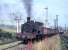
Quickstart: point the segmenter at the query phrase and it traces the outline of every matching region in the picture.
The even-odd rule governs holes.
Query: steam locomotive
[[[51,36],[57,34],[57,31],[54,29],[49,28],[45,28],[43,27],[43,23],[39,22],[35,21],[37,22],[35,22],[31,20],[30,21],[30,17],[27,17],[27,22],[23,24],[21,24],[21,33],[18,33],[16,37],[17,37],[18,40],[21,40],[25,42],[28,42],[28,39],[30,42],[30,40],[34,41],[35,40],[41,39],[41,40],[46,36],[50,37]],[[47,29],[47,33],[46,31]],[[44,32],[45,30],[45,34]]]

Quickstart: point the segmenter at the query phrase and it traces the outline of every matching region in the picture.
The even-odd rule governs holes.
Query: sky
[[[32,5],[32,14],[31,18],[32,20],[41,22],[45,23],[46,16],[46,12],[45,8],[48,7],[48,20],[49,26],[54,26],[54,20],[57,14],[58,16],[58,24],[59,26],[63,26],[64,28],[65,24],[68,26],[68,22],[67,24],[68,18],[68,0],[33,0]],[[10,0],[12,1],[8,0],[0,0],[0,25],[2,23],[12,25],[16,24],[15,19],[14,21],[15,16],[21,16],[21,19],[23,19],[19,22],[23,23],[26,22],[26,16],[27,18],[26,9],[24,7],[23,1],[21,0]]]

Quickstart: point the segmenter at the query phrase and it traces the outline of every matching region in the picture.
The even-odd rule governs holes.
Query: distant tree
[[[4,30],[0,29],[0,33],[1,32]]]

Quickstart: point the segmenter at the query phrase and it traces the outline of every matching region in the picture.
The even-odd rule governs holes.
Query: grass
[[[16,32],[16,30],[14,29],[3,29],[4,31],[9,32]]]
[[[68,32],[63,33],[68,36]]]
[[[0,40],[2,41],[0,44],[1,45],[7,44],[12,42],[16,41],[15,34],[15,30],[13,29],[14,30],[10,29],[2,29],[2,32],[1,30],[0,34],[3,34],[1,38],[0,36]],[[5,34],[5,38],[4,36]],[[10,36],[10,34],[11,34],[11,35]],[[3,38],[2,39],[2,37],[3,37]],[[6,40],[5,41],[5,39],[6,39]]]
[[[61,50],[68,50],[68,39],[66,39],[63,37],[61,37]]]
[[[7,29],[2,29],[2,32],[9,32],[9,33],[13,35],[11,36],[16,36],[16,30],[15,29],[11,29],[5,28]]]
[[[36,49],[34,50],[60,50],[60,45],[61,47],[60,43],[60,39],[59,35],[55,35],[57,36],[54,36],[50,38],[49,37],[47,41],[46,39],[37,43],[35,43],[33,47]]]

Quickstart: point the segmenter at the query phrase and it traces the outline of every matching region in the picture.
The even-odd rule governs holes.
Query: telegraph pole
[[[48,27],[48,7],[46,7],[45,10],[46,10],[46,14],[45,23],[45,27]]]
[[[19,23],[20,25],[21,15],[20,17],[16,16],[14,20],[16,21],[17,28],[15,29],[17,29],[16,32],[19,33]]]
[[[44,25],[45,26],[44,29],[44,34],[46,34],[46,36],[44,42],[45,43],[46,41],[47,46],[47,50],[49,48],[48,39],[48,35],[47,37],[48,31],[48,7],[45,8],[46,12],[46,13]]]
[[[56,15],[56,28],[58,31],[58,15]]]
[[[44,33],[47,34],[48,30],[47,32],[48,24],[48,7],[47,7],[43,9],[47,10],[46,11],[46,14],[44,22]]]
[[[55,20],[54,18],[54,23],[55,29],[59,31],[58,28],[58,16],[57,14]]]
[[[65,31],[66,33],[67,29],[66,27],[67,27],[65,23]]]

